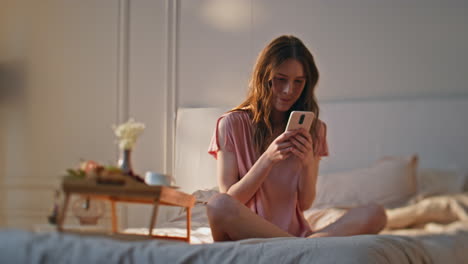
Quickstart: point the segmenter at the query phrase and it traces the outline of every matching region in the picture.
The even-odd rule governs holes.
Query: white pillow
[[[409,157],[401,157],[395,156],[382,158],[368,168],[357,169],[350,171],[321,175],[318,178],[316,190],[317,192],[316,198],[311,209],[319,209],[335,207],[338,208],[349,208],[368,204],[372,202],[380,204],[386,207],[394,207],[406,202],[411,196],[415,195],[417,188],[417,177],[418,155],[413,155]]]
[[[210,189],[198,190],[192,193],[196,198],[196,202],[191,212],[192,217],[192,221],[198,224],[198,225],[202,225],[209,226],[208,222],[208,218],[206,212],[206,204],[210,198],[219,193],[218,187],[214,187]],[[169,223],[173,223],[183,221],[181,222],[186,222],[186,208],[180,208],[178,214],[171,218],[170,217]]]
[[[455,170],[449,170],[437,169],[424,168],[420,169],[419,168],[417,182],[418,180],[418,199],[430,196],[441,194],[450,194],[463,192],[465,180],[465,176],[464,172]]]

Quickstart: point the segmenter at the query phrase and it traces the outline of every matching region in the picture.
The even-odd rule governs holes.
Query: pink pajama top
[[[258,215],[282,229],[291,234],[298,237],[305,237],[311,234],[312,232],[308,224],[298,203],[298,185],[302,172],[302,167],[298,158],[292,155],[289,158],[276,164],[272,169],[258,190],[245,205]],[[238,180],[240,180],[252,167],[259,157],[255,150],[253,142],[253,127],[252,122],[248,113],[243,111],[225,113],[218,120],[209,148],[208,152],[216,158],[218,150],[223,149],[223,151],[233,152],[236,156],[238,169]],[[318,133],[318,141],[314,145],[314,154],[320,156],[328,156],[328,148],[326,138],[326,124],[319,120]],[[225,117],[223,131],[219,130],[219,121]],[[226,142],[219,142],[218,138],[219,133],[223,133]]]

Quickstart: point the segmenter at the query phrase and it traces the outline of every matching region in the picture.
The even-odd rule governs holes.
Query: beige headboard
[[[424,168],[436,168],[468,170],[468,97],[454,98],[406,99],[374,101],[357,101],[320,104],[321,108],[320,118],[327,123],[328,131],[328,138],[330,157],[322,159],[320,166],[320,173],[332,172],[365,167],[380,157],[387,155],[410,155],[417,152],[420,157],[420,166]],[[214,158],[207,153],[208,148],[218,117],[229,108],[181,108],[178,112],[177,119],[175,156],[175,175],[177,183],[185,191],[191,192],[200,189],[216,187],[216,163]]]
[[[215,128],[217,119],[229,109],[225,108],[180,108],[177,114],[175,152],[175,171],[176,185],[180,186],[183,191],[190,192],[201,189],[211,188],[217,186],[216,173],[216,161],[212,156],[208,154],[208,147]]]

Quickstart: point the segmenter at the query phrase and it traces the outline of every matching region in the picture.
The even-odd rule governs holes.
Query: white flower
[[[113,125],[113,129],[116,136],[118,137],[119,141],[119,145],[120,149],[128,150],[133,148],[134,144],[135,144],[138,137],[143,131],[145,129],[145,125],[142,123],[138,123],[133,120],[134,119],[128,119],[130,120],[125,123],[121,124],[118,126]]]

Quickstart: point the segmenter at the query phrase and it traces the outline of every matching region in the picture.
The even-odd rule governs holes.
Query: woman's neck
[[[271,113],[271,119],[273,130],[280,129],[284,129],[284,127],[286,124],[286,112],[281,112],[274,109],[273,109]]]

